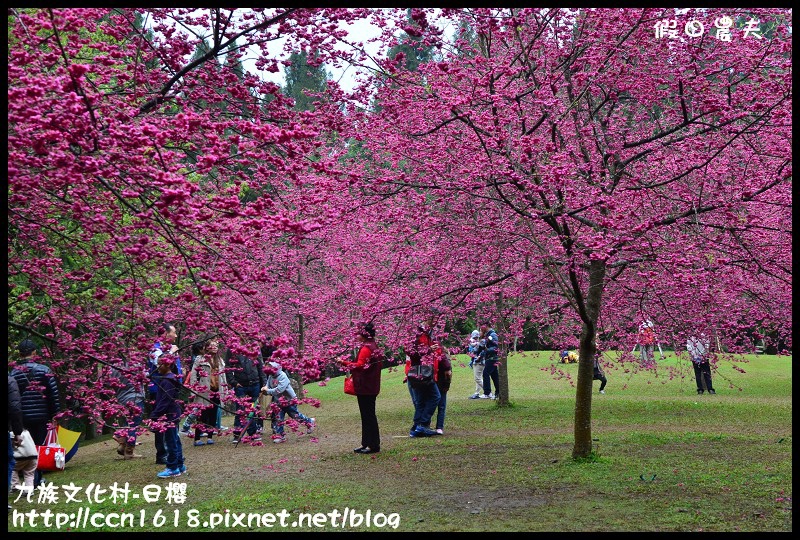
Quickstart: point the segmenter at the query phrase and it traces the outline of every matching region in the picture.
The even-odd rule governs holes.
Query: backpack
[[[410,368],[407,376],[409,385],[414,389],[424,389],[434,384],[434,366],[430,364],[421,364],[423,363],[409,367]]]

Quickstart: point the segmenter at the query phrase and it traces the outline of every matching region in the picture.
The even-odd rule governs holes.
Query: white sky
[[[378,53],[378,46],[373,43],[368,43],[369,40],[378,36],[382,30],[365,20],[358,20],[354,25],[348,25],[348,39],[353,42],[362,42],[369,54],[373,56]],[[355,84],[355,75],[359,68],[352,66],[341,69],[325,64],[324,69],[330,73],[332,80],[337,81],[345,91],[351,91]],[[264,71],[257,73],[259,77],[282,85],[286,82],[284,70],[282,66],[280,72],[272,73]],[[285,39],[270,43],[269,52],[278,56],[288,56],[283,50]],[[245,61],[245,68],[255,74],[253,65],[248,66]]]
[[[370,22],[362,19],[357,21],[353,24],[347,26],[349,42],[362,42],[367,52],[372,56],[379,54],[378,45],[368,42],[380,34],[382,29],[375,26]],[[324,66],[331,76],[331,80],[338,81],[343,90],[350,91],[354,88],[356,82],[355,77],[361,68],[353,66],[338,68],[326,63]],[[262,79],[282,85],[286,82],[283,67],[276,73],[255,70],[255,54],[244,53],[243,58],[243,64],[246,70]],[[270,54],[280,59],[288,58],[288,53],[283,50],[286,39],[280,39],[267,43]],[[453,26],[445,23],[444,33],[448,36],[453,33]],[[441,24],[441,20],[430,20],[434,24]],[[186,28],[179,28],[179,31],[186,32]],[[146,20],[146,26],[150,26],[150,21]],[[205,33],[210,34],[206,28]],[[387,8],[374,8],[378,9],[389,9]]]

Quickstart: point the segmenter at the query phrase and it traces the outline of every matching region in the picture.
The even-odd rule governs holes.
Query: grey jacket
[[[288,400],[296,399],[296,394],[291,384],[291,382],[288,376],[282,369],[280,365],[275,362],[269,362],[269,365],[278,371],[276,373],[269,376],[264,391],[273,398],[273,401],[276,401],[282,397]]]

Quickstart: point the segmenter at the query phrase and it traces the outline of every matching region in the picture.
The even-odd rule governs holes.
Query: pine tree
[[[308,111],[314,108],[314,102],[320,100],[319,96],[314,94],[323,93],[326,89],[329,76],[323,65],[312,59],[309,64],[307,51],[292,52],[289,59],[290,63],[285,70],[285,76],[286,84],[284,88],[284,93],[295,100],[294,109],[298,111]]]

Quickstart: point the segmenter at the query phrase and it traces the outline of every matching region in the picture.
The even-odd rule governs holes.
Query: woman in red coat
[[[354,453],[367,454],[380,452],[380,439],[378,422],[376,414],[376,398],[380,391],[380,381],[382,365],[382,355],[375,342],[375,330],[372,323],[365,323],[358,331],[357,338],[362,344],[355,362],[341,361],[343,368],[351,371],[361,417],[362,427],[362,442],[359,448],[354,449]]]

